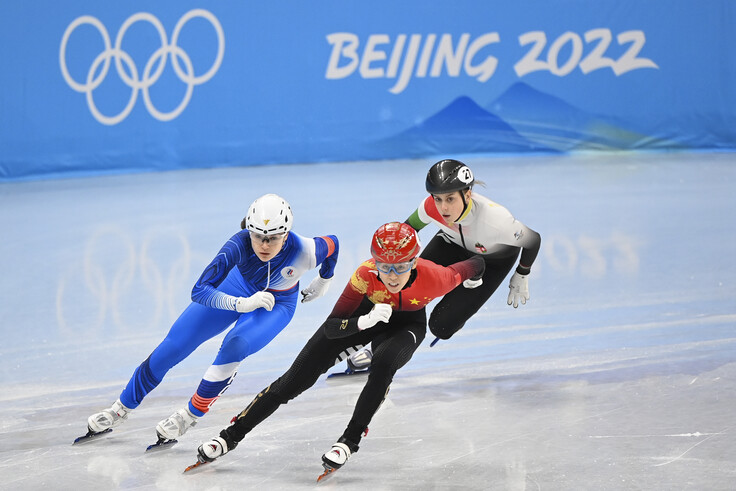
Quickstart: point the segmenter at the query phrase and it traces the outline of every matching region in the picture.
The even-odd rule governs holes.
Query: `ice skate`
[[[75,439],[73,444],[81,443],[93,440],[112,431],[113,428],[121,424],[126,420],[131,410],[124,406],[119,399],[111,406],[111,407],[93,415],[88,418],[88,430],[87,434]]]
[[[365,374],[369,373],[372,361],[372,352],[370,348],[364,348],[366,349],[354,353],[349,357],[347,359],[347,369],[343,372],[337,372],[329,374],[328,378]]]
[[[370,348],[366,348],[362,350],[354,353],[347,359],[348,368],[355,372],[367,370],[370,368],[372,361],[372,352]]]
[[[234,442],[229,436],[225,430],[222,430],[219,437],[216,437],[209,441],[204,443],[198,447],[198,461],[194,464],[186,468],[183,472],[187,472],[200,466],[212,462],[223,455],[232,450],[237,446],[237,442]]]
[[[159,422],[156,427],[156,431],[158,438],[157,442],[147,447],[146,452],[165,449],[179,442],[177,438],[182,435],[192,426],[196,425],[198,417],[194,415],[186,408],[177,411],[169,417]]]
[[[156,427],[156,431],[159,439],[170,440],[174,440],[186,433],[186,431],[197,423],[198,417],[192,414],[187,407],[183,409],[180,409],[167,418],[159,422]]]
[[[324,470],[323,474],[318,477],[317,481],[319,482],[342,467],[346,463],[353,453],[358,451],[359,446],[342,437],[332,446],[332,448],[322,456],[323,466]]]
[[[95,433],[98,433],[118,426],[128,418],[128,414],[131,410],[124,406],[119,399],[111,406],[111,407],[93,415],[88,418],[88,426],[89,430]]]

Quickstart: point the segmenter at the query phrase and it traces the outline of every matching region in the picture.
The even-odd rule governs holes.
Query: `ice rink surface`
[[[475,190],[506,206],[518,219],[542,234],[542,249],[530,277],[531,301],[517,309],[507,306],[505,284],[455,337],[430,348],[431,334],[409,364],[397,373],[387,399],[376,415],[358,453],[327,482],[316,485],[322,455],[343,432],[364,379],[321,380],[258,427],[232,452],[192,476],[181,471],[196,460],[196,446],[218,433],[263,388],[280,375],[329,312],[353,269],[367,256],[371,233],[385,221],[406,219],[424,197],[424,178],[432,160],[249,167],[0,184],[1,343],[0,348],[0,489],[160,489],[193,490],[342,488],[347,489],[640,490],[734,490],[736,477],[736,155],[668,153],[464,159],[486,185]],[[338,234],[342,244],[336,278],[325,298],[299,306],[292,324],[267,347],[244,361],[231,388],[175,447],[150,455],[143,450],[155,440],[154,424],[185,404],[216,354],[222,335],[208,342],[171,372],[124,424],[102,440],[72,447],[72,440],[85,432],[87,416],[112,404],[137,365],[147,357],[188,302],[193,283],[224,242],[237,230],[248,203],[266,192],[279,193],[292,203],[296,232],[308,236]],[[425,244],[437,230],[428,226],[420,235]]]

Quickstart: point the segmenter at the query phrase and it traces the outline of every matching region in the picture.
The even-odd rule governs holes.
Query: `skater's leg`
[[[313,385],[320,376],[336,363],[347,356],[345,340],[330,340],[325,337],[321,326],[304,347],[293,363],[289,370],[258,394],[244,410],[240,413],[232,424],[220,432],[219,436],[205,443],[198,448],[199,460],[205,462],[210,462],[236,447],[246,434],[276,411],[280,405],[285,404]]]
[[[322,457],[323,464],[326,470],[323,476],[343,466],[354,452],[358,451],[360,441],[374,415],[387,395],[391,382],[396,371],[407,363],[423,340],[426,332],[426,313],[423,311],[410,313],[396,312],[392,315],[388,330],[376,336],[372,341],[374,355],[370,375],[358,399],[351,419],[344,433]]]
[[[189,411],[197,417],[203,416],[220,396],[225,392],[232,382],[242,361],[249,356],[259,351],[271,342],[289,323],[293,317],[296,305],[296,293],[292,298],[283,301],[279,300],[271,311],[260,309],[247,314],[243,314],[226,336],[212,365],[208,368],[195,393],[189,401]]]
[[[468,289],[461,284],[443,297],[433,309],[429,319],[429,329],[434,336],[444,340],[448,339],[463,327],[466,322],[482,307],[496,290],[506,277],[516,261],[516,254],[509,257],[495,260],[487,261],[482,283],[478,288]]]
[[[161,439],[175,439],[181,436],[202,417],[231,384],[242,360],[266,346],[272,339],[286,327],[294,314],[297,296],[295,291],[293,295],[279,299],[271,311],[260,309],[241,315],[235,325],[225,337],[213,364],[209,367],[186,408],[180,409],[167,418],[159,422],[155,430]]]
[[[303,348],[289,369],[280,377],[257,395],[254,399],[238,416],[234,423],[220,434],[226,433],[231,440],[238,442],[256,426],[271,415],[281,405],[295,398],[314,384],[320,376],[337,363],[345,359],[358,342],[358,347],[369,342],[370,337],[367,330],[348,339],[337,339],[331,340],[325,337],[321,326]]]
[[[100,432],[118,425],[127,419],[128,413],[139,405],[145,396],[159,384],[168,370],[185,358],[201,343],[222,331],[236,319],[238,313],[212,309],[193,302],[180,316],[171,328],[166,337],[153,352],[136,370],[117,401],[109,408],[94,414],[88,418],[88,427],[93,432]]]
[[[384,335],[379,336],[373,340],[373,357],[370,374],[357,402],[351,419],[340,440],[356,447],[376,411],[377,411],[387,394],[395,373],[410,360],[416,350],[424,339],[426,331],[426,318],[423,310],[421,317],[410,323],[405,322],[401,319],[403,312],[395,312],[391,319],[391,324],[395,323],[403,327],[386,330]],[[415,312],[405,314],[415,315]]]
[[[188,356],[202,343],[220,333],[236,320],[239,314],[235,312],[213,309],[194,302],[189,305],[172,326],[166,337],[151,354],[135,371],[120,397],[121,402],[130,409],[136,408],[147,394],[155,388],[162,380],[164,376],[170,369]]]

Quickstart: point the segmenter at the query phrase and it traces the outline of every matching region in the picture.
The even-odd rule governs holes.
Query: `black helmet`
[[[457,160],[449,159],[444,159],[434,164],[428,172],[425,185],[427,191],[431,194],[436,194],[449,193],[462,190],[471,187],[475,181],[472,171],[463,163]]]

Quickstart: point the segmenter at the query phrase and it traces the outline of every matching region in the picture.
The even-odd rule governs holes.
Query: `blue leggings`
[[[198,416],[203,416],[217,399],[230,385],[241,362],[248,356],[259,351],[268,344],[286,327],[294,315],[298,293],[298,288],[289,291],[275,293],[276,302],[271,312],[261,308],[252,312],[240,314],[236,312],[216,309],[192,302],[174,323],[166,337],[136,370],[120,396],[121,402],[130,409],[136,408],[147,394],[157,387],[169,370],[187,357],[201,344],[222,332],[235,321],[234,327],[227,333],[212,365],[206,372],[189,404],[189,411]],[[238,292],[236,294],[246,296],[252,293]]]

